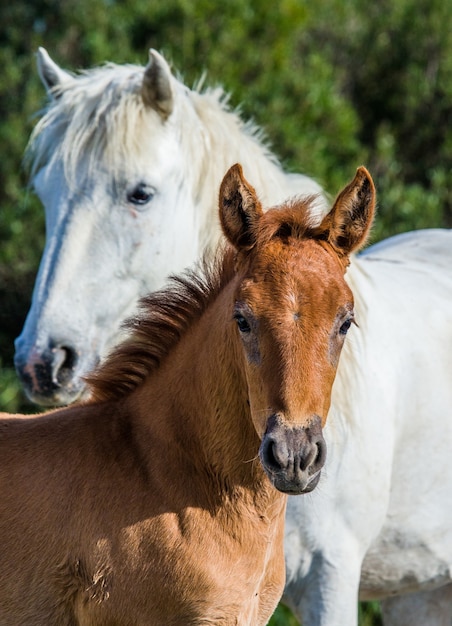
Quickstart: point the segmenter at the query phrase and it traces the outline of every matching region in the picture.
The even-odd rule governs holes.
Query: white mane
[[[127,121],[136,119],[143,107],[139,97],[140,73],[143,69],[133,66],[120,66],[109,64],[103,67],[85,71],[74,80],[64,82],[54,89],[52,98],[43,116],[34,129],[27,150],[27,158],[31,164],[32,176],[40,168],[52,159],[60,160],[64,165],[67,181],[74,181],[76,172],[80,174],[79,167],[83,163],[85,173],[93,162],[104,156],[108,144],[113,155],[120,147],[121,152],[130,140]]]
[[[63,163],[67,186],[79,185],[87,173],[101,166],[109,170],[114,179],[119,177],[125,166],[135,168],[144,162],[143,150],[149,147],[149,142],[158,141],[157,133],[174,132],[185,154],[186,170],[183,174],[197,194],[201,210],[210,211],[212,194],[216,196],[218,187],[225,172],[234,162],[241,162],[249,179],[260,192],[264,206],[269,206],[291,195],[320,193],[320,187],[306,176],[286,174],[266,143],[262,131],[251,122],[243,120],[238,111],[230,108],[227,96],[221,87],[202,89],[202,80],[192,91],[172,75],[172,86],[174,94],[174,112],[164,124],[158,113],[144,103],[141,93],[144,68],[136,65],[118,65],[110,63],[104,66],[84,71],[53,89],[52,99],[31,136],[27,152],[32,176],[43,166],[50,161]],[[321,212],[322,198],[317,211]]]
[[[102,161],[113,173],[119,173],[123,159],[139,159],[143,138],[152,136],[155,131],[158,114],[145,106],[140,91],[143,78],[144,68],[136,65],[118,65],[110,63],[100,67],[83,71],[72,80],[60,84],[53,92],[53,97],[33,132],[27,150],[27,160],[31,167],[32,176],[51,159],[59,160],[63,163],[68,184],[90,170],[96,162]],[[194,141],[192,136],[197,121],[193,116],[194,111],[202,123],[199,129],[210,152],[213,143],[218,144],[217,151],[223,149],[223,144],[230,145],[236,135],[237,144],[244,141],[244,136],[248,138],[260,160],[264,157],[279,167],[276,158],[265,145],[263,134],[258,127],[241,119],[239,113],[231,111],[228,102],[228,97],[221,88],[208,88],[201,92],[201,83],[192,91],[174,78],[175,91],[179,98],[180,140],[187,150],[187,159],[193,166],[195,157],[199,157],[199,142]],[[199,173],[203,177],[207,172],[201,167]]]

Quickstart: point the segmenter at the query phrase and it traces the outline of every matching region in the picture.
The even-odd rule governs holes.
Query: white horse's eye
[[[145,205],[152,200],[155,194],[155,189],[151,186],[144,183],[140,183],[135,187],[131,191],[127,192],[127,199],[130,203],[141,206]]]

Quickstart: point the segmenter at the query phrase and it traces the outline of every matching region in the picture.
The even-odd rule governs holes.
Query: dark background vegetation
[[[351,178],[357,165],[366,164],[374,177],[379,194],[379,214],[373,234],[374,241],[408,229],[452,226],[452,0],[381,0],[371,3],[366,0],[278,0],[232,0],[219,4],[206,0],[16,0],[0,4],[0,149],[0,410],[35,410],[22,396],[13,368],[13,339],[20,333],[30,301],[32,287],[44,241],[43,211],[32,192],[27,191],[27,173],[22,165],[23,154],[38,111],[45,105],[45,92],[37,76],[35,60],[36,47],[43,45],[60,65],[72,71],[110,61],[145,64],[150,45],[163,52],[190,87],[206,72],[208,85],[222,84],[231,95],[231,103],[262,127],[287,170],[304,172],[316,178],[332,196]],[[380,624],[378,610],[373,604],[361,607],[361,625]],[[294,624],[290,615],[280,607],[271,624]]]

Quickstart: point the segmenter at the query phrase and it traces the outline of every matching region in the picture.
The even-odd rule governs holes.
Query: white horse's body
[[[47,242],[25,328],[17,342],[16,363],[31,398],[43,402],[68,402],[82,393],[81,378],[118,338],[119,323],[133,308],[139,295],[161,285],[166,275],[192,263],[206,246],[215,245],[218,237],[216,210],[217,185],[230,164],[239,161],[267,206],[295,193],[312,193],[320,190],[310,179],[286,175],[234,113],[226,111],[217,94],[191,92],[172,76],[163,59],[153,52],[148,69],[112,66],[75,78],[60,70],[42,50],[39,56],[40,73],[54,100],[34,135],[35,186],[47,211]],[[307,496],[290,499],[287,518],[286,546],[288,579],[285,598],[306,626],[355,626],[359,586],[361,598],[395,598],[383,600],[386,626],[451,626],[452,514],[452,472],[448,472],[452,443],[452,237],[448,231],[423,231],[388,240],[353,260],[348,274],[355,296],[358,328],[351,328],[340,363],[326,433],[328,456],[326,472],[317,490]],[[177,240],[168,240],[174,213],[186,216]]]
[[[337,375],[325,436],[328,446],[328,458],[323,481],[308,498],[289,498],[286,526],[287,602],[303,620],[303,625],[356,625],[356,602],[358,591],[362,600],[389,598],[395,594],[423,592],[420,596],[401,596],[382,602],[385,623],[394,626],[451,626],[452,615],[452,579],[452,472],[448,469],[452,447],[452,231],[430,230],[394,237],[369,249],[355,260],[349,270],[349,281],[355,296],[356,317],[359,327],[351,329]],[[425,590],[442,587],[430,595]]]

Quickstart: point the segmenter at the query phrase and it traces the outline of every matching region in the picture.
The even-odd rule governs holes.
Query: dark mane
[[[142,298],[139,305],[140,310],[138,315],[126,321],[122,327],[130,331],[130,336],[113,350],[99,369],[88,376],[86,380],[90,389],[90,401],[115,400],[127,395],[142,383],[150,373],[158,368],[160,364],[192,324],[197,320],[215,299],[223,288],[234,276],[234,253],[230,248],[218,254],[214,261],[204,257],[197,269],[187,271],[180,275],[170,277],[167,286]]]

